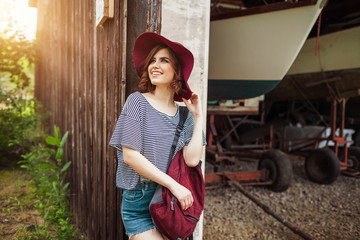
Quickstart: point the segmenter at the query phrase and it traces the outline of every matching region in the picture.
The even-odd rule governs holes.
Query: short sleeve
[[[140,152],[142,152],[142,139],[141,118],[140,113],[141,115],[140,103],[137,98],[134,94],[129,96],[125,104],[122,112],[118,119],[116,126],[111,139],[109,145],[121,151],[123,146],[131,148]]]

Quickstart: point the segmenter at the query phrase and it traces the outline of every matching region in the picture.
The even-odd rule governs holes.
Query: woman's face
[[[170,55],[168,49],[164,48],[158,51],[151,60],[149,65],[148,68],[148,73],[151,83],[156,86],[169,86],[169,84],[173,81],[175,72],[172,61],[173,61],[170,57]]]

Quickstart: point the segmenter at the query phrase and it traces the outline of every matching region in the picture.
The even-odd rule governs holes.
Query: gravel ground
[[[245,189],[279,215],[316,239],[336,240],[340,239],[347,240],[360,239],[360,178],[349,177],[342,175],[333,183],[329,185],[322,185],[314,183],[308,180],[304,171],[302,161],[293,160],[293,173],[292,186],[284,192],[279,193],[271,191],[263,187],[246,186]],[[204,240],[237,239],[242,240],[257,239],[281,239],[292,240],[303,239],[263,210],[234,187],[229,186],[217,189],[206,190],[204,216]],[[256,163],[237,161],[234,167],[244,170],[256,170]],[[206,173],[213,171],[207,163]]]

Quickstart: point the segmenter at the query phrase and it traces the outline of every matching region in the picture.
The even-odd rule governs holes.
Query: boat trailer
[[[345,118],[345,99],[333,100],[331,107],[330,135],[327,137],[303,138],[296,138],[286,139],[286,128],[281,138],[276,138],[275,134],[276,130],[273,125],[269,127],[269,131],[268,138],[264,137],[240,145],[240,150],[235,150],[223,147],[228,140],[231,139],[231,135],[237,135],[236,129],[242,124],[246,122],[255,122],[254,120],[250,120],[248,116],[259,116],[259,108],[239,107],[232,108],[208,105],[208,124],[207,128],[208,138],[207,154],[212,157],[207,159],[207,163],[210,163],[214,168],[214,173],[205,174],[205,181],[207,189],[220,187],[226,185],[228,181],[237,181],[243,185],[265,185],[274,191],[284,191],[291,185],[292,171],[292,166],[289,158],[303,160],[308,178],[312,181],[324,184],[329,184],[336,180],[340,172],[346,175],[356,177],[360,177],[360,148],[355,146],[347,147],[351,141],[345,140],[344,132]],[[218,170],[226,163],[234,163],[237,158],[244,160],[258,161],[258,169],[255,171],[223,172]],[[227,120],[228,129],[220,129],[216,127],[216,120],[218,118]],[[299,151],[291,151],[298,146],[303,146],[307,146]],[[325,148],[318,148],[320,142],[326,142]],[[231,118],[235,116],[238,121],[234,124]],[[340,121],[337,121],[337,115],[340,115]],[[340,147],[342,147],[342,154],[340,157]],[[262,124],[264,121],[258,121],[257,124]],[[329,146],[331,142],[334,146]],[[340,126],[336,126],[338,122]]]
[[[226,185],[228,181],[236,181],[241,182],[242,185],[265,185],[270,187],[274,191],[283,192],[291,185],[292,171],[292,167],[290,161],[286,155],[280,151],[275,149],[269,149],[267,152],[264,143],[263,148],[262,152],[249,150],[245,156],[242,156],[242,159],[252,160],[257,159],[258,163],[258,169],[255,171],[251,171],[229,172],[219,171],[219,168],[226,163],[234,163],[236,159],[241,153],[232,151],[223,147],[222,142],[231,134],[235,132],[236,128],[244,122],[249,122],[248,117],[260,114],[257,108],[241,107],[230,108],[215,106],[208,106],[208,140],[207,153],[214,157],[213,159],[209,158],[207,160],[214,168],[214,173],[205,174],[205,179],[206,189],[217,188]],[[214,121],[217,116],[225,116],[229,119],[229,116],[242,116],[241,120],[234,125],[230,124],[231,128],[221,137]]]

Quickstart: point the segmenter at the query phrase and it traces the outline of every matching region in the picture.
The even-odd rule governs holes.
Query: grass
[[[18,162],[21,168],[10,167],[0,170],[0,239],[57,239],[61,240],[72,239],[83,239],[85,238],[76,228],[73,223],[72,214],[70,211],[67,200],[69,183],[66,180],[66,171],[71,166],[71,161],[63,163],[63,148],[68,135],[68,131],[61,137],[59,128],[54,125],[54,136],[47,136],[45,139],[46,145],[40,142],[31,147],[31,151],[22,155],[23,160]]]
[[[27,171],[18,169],[4,169],[0,171],[0,239],[27,239],[26,236],[44,223],[43,219],[40,215],[35,207],[36,197],[36,189],[27,173]]]

